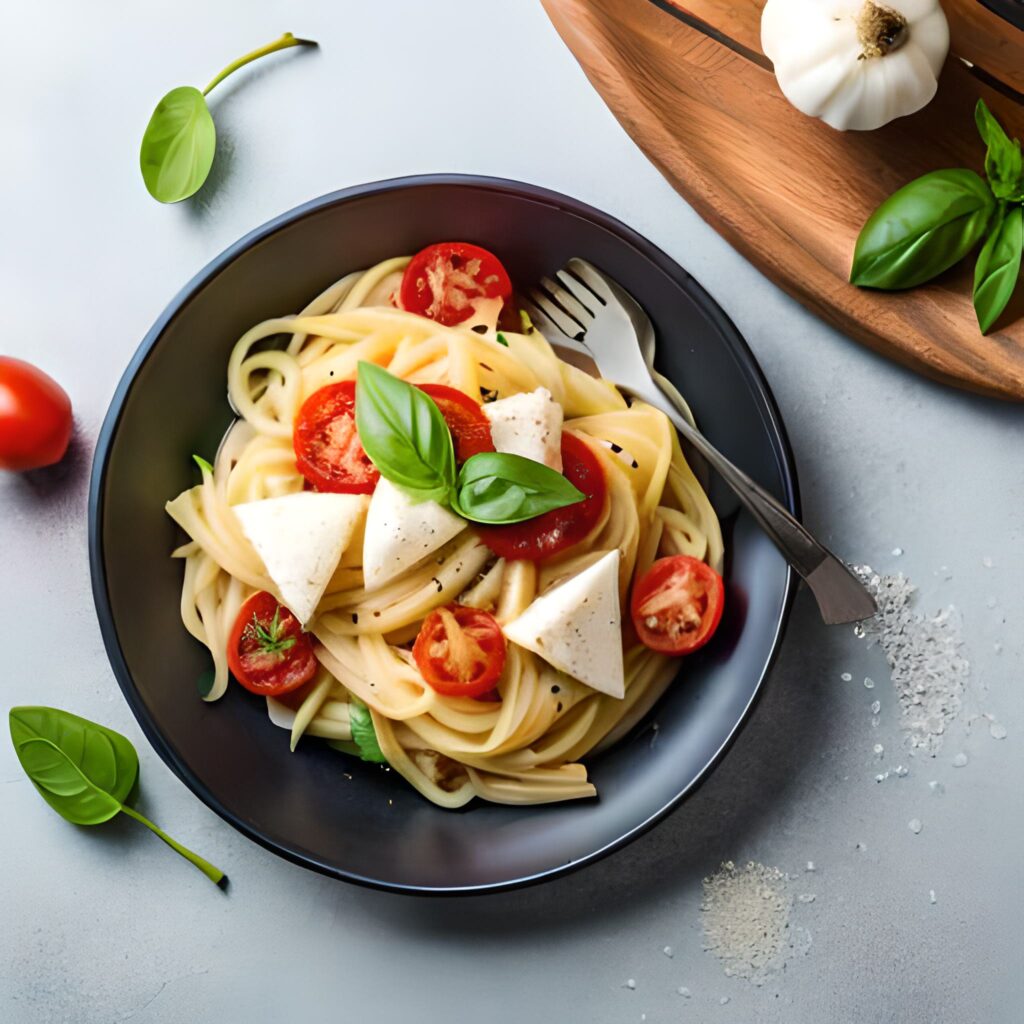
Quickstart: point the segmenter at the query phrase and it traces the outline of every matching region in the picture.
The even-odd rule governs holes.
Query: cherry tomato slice
[[[461,242],[447,242],[428,246],[414,256],[405,271],[399,291],[399,303],[402,308],[450,326],[463,322],[473,314],[475,303],[479,298],[500,298],[504,301],[510,297],[512,290],[510,278],[498,258],[479,246]]]
[[[293,441],[298,469],[315,490],[335,493],[372,493],[379,478],[379,472],[366,455],[358,436],[355,419],[355,381],[344,381],[320,388],[307,398],[301,407],[294,426]]]
[[[604,506],[607,488],[603,471],[597,457],[585,442],[567,432],[563,432],[561,442],[563,475],[586,496],[584,501],[547,512],[533,519],[514,524],[477,527],[479,536],[490,549],[501,558],[537,561],[549,557],[579,542],[589,534],[600,517]]]
[[[456,604],[436,609],[427,615],[413,647],[413,656],[424,679],[438,693],[450,696],[476,697],[489,693],[501,674],[506,656],[506,641],[499,625],[493,615],[486,611]]]
[[[17,472],[53,465],[65,455],[72,429],[71,403],[66,393],[52,378],[27,362],[9,357],[0,357],[0,468]]]
[[[452,434],[456,460],[460,464],[473,455],[494,450],[489,421],[478,403],[458,389],[443,384],[423,384],[418,387],[432,398],[439,408]]]
[[[267,696],[275,696],[287,693],[309,681],[318,670],[310,636],[302,631],[300,624],[291,611],[281,604],[269,592],[261,591],[252,595],[242,606],[229,637],[227,651],[229,668],[240,684],[252,692]]]
[[[631,603],[631,616],[638,635],[645,646],[660,653],[679,655],[690,653],[707,643],[719,625],[724,607],[724,587],[722,577],[705,563],[685,554],[658,559],[634,586]]]

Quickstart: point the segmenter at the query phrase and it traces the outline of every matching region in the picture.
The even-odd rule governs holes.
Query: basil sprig
[[[914,180],[885,200],[868,219],[858,236],[849,280],[857,286],[891,290],[910,288],[935,278],[965,257],[983,238],[987,238],[975,265],[974,306],[982,334],[988,332],[1004,309],[1018,280],[1024,243],[1021,230],[1024,199],[1024,161],[1019,140],[1011,140],[981,99],[975,109],[975,123],[986,146],[985,171],[987,181],[971,170],[960,168],[932,172]]]
[[[359,362],[357,369],[355,422],[364,451],[383,476],[418,501],[434,500],[473,522],[495,525],[521,522],[585,499],[584,495],[563,476],[544,464],[509,453],[488,452],[470,456],[456,475],[454,448],[449,428],[435,402],[426,393],[371,363]]]
[[[515,523],[534,518],[549,511],[584,500],[585,496],[565,477],[543,464],[512,453],[479,453],[466,461],[458,476],[457,498],[453,504],[454,510],[467,519],[481,523]]]
[[[226,878],[220,870],[170,837],[126,802],[135,785],[139,771],[138,756],[131,742],[118,732],[58,709],[39,706],[12,707],[9,714],[10,733],[18,760],[44,800],[65,819],[77,825],[99,825],[123,813],[143,824],[217,884]]]
[[[296,46],[317,46],[314,41],[296,38],[292,33],[285,33],[281,38],[239,58],[223,69],[202,91],[192,86],[182,86],[171,90],[160,100],[145,130],[140,151],[140,167],[145,185],[152,197],[163,203],[176,203],[196,193],[209,176],[216,150],[216,128],[206,100],[207,94],[224,79],[244,65],[276,51]]]

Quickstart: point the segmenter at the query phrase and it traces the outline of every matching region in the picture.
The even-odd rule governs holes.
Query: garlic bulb
[[[762,13],[761,38],[763,52],[772,60],[779,85],[786,98],[802,112],[820,118],[836,129],[872,130],[900,116],[915,112],[932,100],[937,88],[937,79],[950,45],[947,20],[937,0],[886,0],[885,6],[872,0],[768,0]]]

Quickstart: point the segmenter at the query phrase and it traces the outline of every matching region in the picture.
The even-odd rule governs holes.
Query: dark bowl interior
[[[513,886],[568,871],[621,845],[655,822],[690,790],[721,754],[750,710],[778,644],[793,592],[793,578],[780,556],[725,489],[712,480],[711,494],[726,529],[728,603],[722,628],[707,649],[682,663],[680,676],[648,720],[616,747],[588,763],[600,798],[572,804],[521,808],[475,803],[461,812],[442,811],[425,801],[392,772],[346,759],[313,740],[290,755],[286,735],[268,721],[263,702],[235,686],[214,706],[200,701],[195,682],[208,667],[208,654],[184,632],[178,613],[182,566],[167,556],[181,537],[162,504],[195,481],[191,453],[212,454],[232,417],[225,396],[225,368],[231,347],[244,330],[263,318],[293,312],[340,275],[441,239],[475,240],[499,253],[516,281],[531,282],[579,254],[611,274],[641,302],[658,328],[660,369],[679,384],[710,440],[795,511],[797,499],[791,456],[774,403],[746,344],[711,298],[667,256],[620,223],[567,197],[515,182],[455,176],[431,176],[366,185],[317,199],[254,231],[217,258],[177,296],[141,344],[115,395],[97,446],[90,499],[90,551],[94,590],[103,635],[119,684],[147,736],[163,759],[201,799],[246,835],[297,863],[349,880],[401,891],[463,892]]]

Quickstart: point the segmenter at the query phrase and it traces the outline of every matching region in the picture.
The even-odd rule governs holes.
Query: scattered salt
[[[934,795],[943,795],[945,792],[945,787],[941,782],[934,780],[929,782],[929,787]]]
[[[815,894],[800,894],[798,897],[798,901],[805,904],[813,903],[816,898]]]
[[[813,861],[807,861],[805,870],[808,872],[815,872],[815,865]]]
[[[873,751],[876,756],[881,756],[884,752],[884,746],[880,743],[876,743],[873,747]]]
[[[852,675],[848,672],[842,672],[841,677],[842,681],[847,682],[852,681]]]
[[[895,774],[899,777],[905,777],[909,774],[909,770],[906,766],[902,765],[897,765],[894,770]]]
[[[1000,723],[994,721],[990,723],[989,730],[990,736],[995,739],[1000,740],[1006,738],[1007,734],[1007,728]]]
[[[730,997],[724,994],[719,1001],[720,1005],[725,1005],[729,1003]]]
[[[986,568],[992,568],[994,564],[993,560],[990,556],[986,556],[982,558],[982,565]]]
[[[863,842],[859,842],[855,845],[857,850],[863,852],[867,850],[866,844],[862,843]]]
[[[922,823],[919,819],[915,818],[908,821],[908,827],[915,835],[920,833],[922,830]]]
[[[892,555],[896,557],[902,556],[904,552],[902,548],[898,546],[892,549]]]
[[[967,755],[963,753],[956,754],[951,762],[954,767],[962,767],[968,765],[968,759]]]
[[[875,684],[874,680],[869,677],[865,677],[863,684],[865,688],[870,689],[874,688]]]
[[[681,996],[685,998],[690,998],[691,992],[687,986],[681,986],[677,989],[677,993]]]
[[[787,890],[787,876],[778,869],[753,862],[739,868],[729,860],[714,875],[704,880],[701,908],[705,948],[718,956],[727,972],[751,981],[763,980],[767,973],[783,968],[786,953],[787,933],[791,899]]]
[[[876,715],[879,714],[881,707],[880,701],[876,700],[870,706],[872,713]]]
[[[916,587],[902,574],[881,576],[865,565],[855,570],[875,599],[879,609],[876,615],[864,623],[864,635],[881,646],[886,656],[902,711],[901,725],[912,751],[919,749],[934,756],[940,748],[946,727],[960,711],[963,690],[969,674],[969,664],[962,652],[963,644],[959,619],[955,609],[951,606],[933,616],[925,616],[913,610],[912,602]]]
[[[664,955],[670,958],[674,957],[674,949],[670,946],[665,946],[662,951]]]
[[[934,888],[929,891],[929,900],[932,905],[936,904],[937,902],[936,894]]]
[[[635,979],[631,978],[625,982],[624,988],[625,987],[630,990],[636,990],[636,983]]]
[[[1003,647],[1002,643],[997,641],[993,645],[994,653],[999,654],[1003,651]]]

